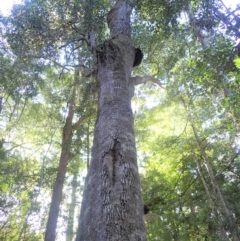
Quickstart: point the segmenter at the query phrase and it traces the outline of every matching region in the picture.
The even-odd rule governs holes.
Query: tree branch
[[[75,42],[84,41],[88,44],[86,45],[90,45],[90,44],[87,38],[85,37],[81,37],[83,38],[79,38],[74,40],[69,41],[66,43],[60,46],[59,49],[61,49],[68,46],[70,44],[74,43]]]
[[[145,75],[147,76],[139,76],[131,77],[131,81],[135,82],[134,83],[134,85],[143,84],[144,84],[148,81],[149,81],[157,85],[163,89],[165,89],[165,88],[159,80],[151,76]]]
[[[84,122],[84,118],[82,117],[80,117],[77,121],[77,122],[72,125],[72,129],[75,130]]]

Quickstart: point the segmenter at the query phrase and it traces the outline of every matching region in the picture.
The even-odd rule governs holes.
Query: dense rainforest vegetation
[[[88,220],[87,208],[95,209],[97,203],[104,203],[97,211],[103,215],[102,223],[107,222],[107,235],[105,240],[144,240],[144,228],[137,232],[135,227],[125,227],[126,223],[143,216],[148,241],[240,241],[240,44],[240,4],[233,8],[226,6],[222,0],[116,0],[24,0],[22,4],[15,4],[8,16],[0,15],[0,241],[7,241],[80,241],[79,217],[83,197],[84,183],[87,171],[91,170],[89,177],[100,176],[102,181],[92,183],[87,179],[84,196],[101,186],[101,192],[113,192],[120,186],[111,184],[108,179],[111,173],[112,182],[116,184],[121,164],[111,167],[110,162],[117,162],[125,156],[122,151],[136,152],[139,174],[136,167],[124,161],[125,175],[121,180],[126,191],[118,200],[116,194],[102,193],[103,200],[86,201],[80,216]],[[129,134],[127,141],[123,144],[127,135],[117,134],[115,125],[125,121],[119,132],[129,123],[130,127],[124,132],[132,131],[129,119],[134,121],[134,130],[136,141],[135,150],[134,134]],[[101,161],[108,169],[102,169],[102,173],[94,173],[91,168],[91,159],[95,160],[95,153],[101,154]],[[117,124],[102,118],[101,111],[108,105]],[[132,109],[119,97],[124,87],[129,88],[125,98],[132,101]],[[109,79],[108,88],[114,81],[114,92],[104,92],[102,80]],[[115,23],[124,20],[124,33],[115,33]],[[142,204],[134,185],[140,187],[146,215],[140,212]],[[102,130],[103,135],[98,148],[91,148]],[[115,76],[131,82],[123,86],[115,80]],[[110,141],[106,136],[109,131],[113,136]],[[141,238],[130,238],[133,232]],[[121,225],[117,224],[115,216],[119,218]],[[113,238],[117,233],[123,234],[118,238]],[[118,109],[123,102],[124,108]],[[88,232],[93,233],[92,226]]]

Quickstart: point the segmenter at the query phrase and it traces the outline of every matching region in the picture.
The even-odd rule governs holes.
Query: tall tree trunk
[[[215,204],[213,199],[212,199],[208,185],[206,181],[205,180],[204,175],[203,175],[201,166],[193,150],[192,151],[192,152],[194,156],[195,164],[196,162],[198,172],[203,185],[207,195],[208,201],[212,210],[213,213],[215,217],[218,222],[219,226],[217,227],[219,231],[219,235],[221,235],[221,240],[226,241],[230,240],[229,239],[226,234],[227,234],[226,229],[225,231],[222,218],[218,213],[218,211]]]
[[[132,68],[134,63],[135,55],[135,49],[132,44],[130,36],[131,35],[130,20],[131,8],[128,1],[118,0],[108,15],[108,25],[110,29],[111,39],[99,46],[97,55],[98,59],[98,67],[97,80],[99,84],[99,90],[98,113],[94,134],[94,140],[92,152],[92,157],[87,177],[86,178],[82,204],[76,241],[111,241],[116,240],[121,241],[141,241],[146,240],[145,229],[143,219],[143,206],[141,198],[140,182],[138,172],[132,112],[131,107],[131,99],[133,95],[133,86],[130,82]]]
[[[90,163],[90,139],[89,141],[90,137],[89,139],[90,135],[90,120],[88,121],[87,132],[87,149],[86,147],[87,151],[87,171],[89,169]]]
[[[74,79],[74,84],[71,99],[69,103],[68,116],[67,116],[65,124],[63,128],[62,141],[62,146],[60,158],[57,175],[53,190],[52,197],[46,229],[45,236],[45,241],[55,241],[57,222],[58,218],[60,209],[60,204],[62,200],[62,196],[63,186],[67,169],[67,165],[69,161],[70,155],[70,149],[72,141],[73,129],[73,125],[72,125],[74,113],[74,104],[76,96],[76,90],[78,83],[79,74],[79,70],[75,70]]]
[[[74,230],[74,220],[75,212],[76,200],[77,184],[78,186],[77,180],[78,174],[76,171],[73,175],[73,179],[71,183],[72,185],[71,202],[69,208],[68,215],[67,230],[66,237],[66,241],[71,241],[73,240]]]
[[[190,120],[190,123],[194,133],[194,135],[197,141],[200,153],[203,158],[206,169],[207,170],[212,184],[216,192],[216,195],[218,198],[224,213],[227,221],[229,225],[229,231],[231,232],[232,240],[235,241],[239,241],[240,237],[238,232],[238,228],[235,222],[235,219],[233,214],[229,208],[227,204],[220,188],[215,177],[214,172],[212,167],[211,162],[207,156],[200,138],[198,135],[195,125]]]
[[[195,138],[197,142],[199,151],[204,161],[204,164],[207,171],[208,172],[211,183],[216,192],[216,196],[218,199],[222,209],[222,211],[226,218],[226,220],[229,226],[229,231],[231,235],[232,240],[235,241],[239,241],[240,239],[238,228],[236,224],[234,216],[232,212],[228,206],[216,179],[214,173],[214,169],[213,171],[211,160],[209,159],[207,154],[204,149],[204,146],[199,136],[193,120],[190,112],[189,115],[189,121],[194,134]],[[187,112],[188,109],[185,100],[181,98],[183,105]],[[194,105],[191,101],[191,106],[195,107],[194,106]]]

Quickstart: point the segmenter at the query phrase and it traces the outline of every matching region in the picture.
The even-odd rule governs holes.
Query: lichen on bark
[[[127,2],[118,0],[108,16],[108,23],[110,28],[111,38],[97,47],[97,58],[98,62],[97,71],[97,79],[99,87],[98,111],[94,134],[94,141],[92,151],[92,158],[88,174],[85,183],[79,227],[76,241],[111,241],[115,240],[124,241],[145,241],[146,237],[143,219],[143,206],[141,198],[141,191],[137,163],[132,111],[131,106],[131,101],[133,94],[133,86],[131,82],[131,74],[135,56],[135,49],[132,43],[131,38],[130,18],[131,8]]]

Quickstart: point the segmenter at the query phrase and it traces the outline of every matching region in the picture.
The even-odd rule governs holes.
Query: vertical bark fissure
[[[127,1],[118,0],[108,15],[108,25],[110,29],[111,38],[97,48],[98,69],[97,76],[99,87],[98,113],[95,127],[91,161],[87,177],[86,178],[78,230],[76,240],[79,241],[111,241],[115,240],[124,241],[145,241],[146,237],[143,219],[143,205],[141,199],[140,183],[137,164],[135,141],[133,123],[133,116],[131,108],[131,100],[133,93],[130,81],[135,55],[135,49],[130,38],[131,34],[130,20],[131,8]]]
[[[51,203],[49,213],[46,229],[45,236],[45,241],[54,241],[56,234],[57,222],[60,210],[60,205],[62,200],[63,186],[67,169],[67,165],[69,161],[70,155],[70,149],[72,141],[73,129],[73,125],[72,125],[74,113],[74,108],[76,95],[76,91],[78,84],[79,72],[76,68],[74,75],[74,84],[71,99],[69,102],[69,106],[68,113],[65,124],[63,128],[61,151],[57,175],[54,185],[53,190]]]

